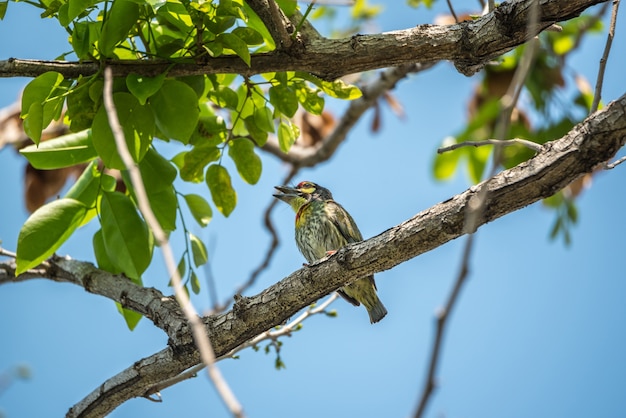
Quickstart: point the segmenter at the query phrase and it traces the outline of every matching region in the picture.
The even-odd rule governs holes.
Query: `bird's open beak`
[[[300,192],[298,189],[286,186],[274,186],[280,193],[274,194],[273,196],[289,204],[294,198],[300,197]]]

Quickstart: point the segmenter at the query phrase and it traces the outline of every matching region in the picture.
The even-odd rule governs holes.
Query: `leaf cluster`
[[[242,181],[252,185],[257,183],[262,173],[262,163],[256,148],[264,145],[270,135],[276,135],[282,151],[288,152],[301,132],[292,119],[299,109],[317,115],[323,112],[326,96],[350,100],[361,96],[359,89],[339,81],[327,82],[307,73],[286,72],[265,74],[249,78],[228,74],[170,77],[165,73],[150,77],[136,73],[114,79],[112,98],[131,156],[141,172],[151,206],[163,230],[171,234],[181,221],[187,245],[178,265],[181,276],[194,292],[199,292],[200,285],[194,269],[208,262],[208,253],[202,241],[188,231],[181,208],[184,204],[200,227],[206,227],[212,218],[214,208],[224,216],[230,216],[237,204],[237,195],[230,172],[222,162],[225,157],[231,160]],[[24,90],[21,111],[25,131],[34,143],[20,151],[36,169],[49,170],[84,164],[85,168],[77,182],[63,197],[40,208],[26,221],[18,239],[17,258],[18,274],[35,267],[58,249],[77,228],[96,218],[101,226],[92,239],[98,266],[113,273],[122,273],[138,284],[152,259],[154,239],[138,209],[134,190],[117,149],[104,104],[104,82],[101,74],[67,80],[58,72],[47,72],[32,80]],[[111,1],[75,0],[42,0],[35,4],[43,10],[42,16],[55,18],[68,31],[72,53],[82,60],[98,60],[104,68],[109,60],[167,60],[175,63],[187,60],[201,61],[224,55],[235,55],[249,65],[254,54],[274,50],[275,44],[264,24],[246,3],[240,0],[192,1],[115,0]],[[176,189],[176,179],[187,182],[204,184],[210,193],[212,205],[199,193],[181,195]],[[41,133],[52,121],[62,119],[71,129],[68,135],[43,141]],[[157,141],[176,142],[184,150],[170,159],[159,153]],[[286,12],[295,10],[296,1],[281,1],[280,5]],[[123,312],[130,326],[134,326],[139,317],[129,312]]]

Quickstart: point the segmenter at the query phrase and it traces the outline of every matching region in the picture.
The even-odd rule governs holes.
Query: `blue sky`
[[[471,262],[471,274],[450,320],[438,376],[439,386],[425,415],[455,417],[620,417],[626,408],[626,303],[626,282],[621,263],[625,235],[623,182],[625,166],[598,175],[577,202],[581,216],[569,248],[547,239],[555,215],[537,203],[480,228]],[[338,300],[331,306],[339,312],[337,319],[318,316],[307,320],[302,331],[284,340],[281,356],[287,368],[276,372],[273,356],[249,350],[240,353],[240,359],[219,362],[221,370],[250,417],[384,416],[404,417],[413,413],[423,383],[434,332],[434,313],[445,301],[457,273],[465,238],[461,238],[377,276],[379,294],[390,313],[380,324],[370,325],[365,311]],[[0,372],[24,363],[33,371],[31,380],[14,382],[0,397],[0,411],[9,417],[59,416],[106,379],[166,346],[166,335],[144,320],[130,333],[111,302],[72,285],[38,280],[0,287],[0,329],[4,335],[0,358]],[[407,118],[401,121],[384,108],[383,130],[374,136],[369,130],[372,114],[368,112],[330,162],[302,171],[295,180],[312,180],[332,189],[335,198],[351,212],[365,237],[371,237],[468,187],[463,171],[447,184],[432,180],[432,159],[441,139],[458,131],[463,126],[467,100],[477,79],[460,76],[449,63],[439,63],[435,68],[401,82],[394,92],[406,108]],[[221,301],[262,261],[269,239],[262,226],[262,213],[289,167],[263,154],[263,174],[259,183],[252,187],[233,175],[240,202],[228,220],[217,214],[207,229],[194,231],[206,241]],[[10,3],[6,19],[0,22],[0,39],[15,39],[0,44],[0,60],[10,57],[51,59],[69,49],[65,34],[50,20],[40,21],[37,10],[23,3]],[[151,416],[222,417],[229,416],[205,375],[163,391],[163,404],[140,399],[128,401],[113,413],[113,417]],[[22,203],[24,162],[10,149],[0,150],[0,178],[4,179],[0,221],[0,237],[4,248],[14,250],[19,228],[28,216]],[[273,215],[282,243],[269,269],[249,292],[253,295],[299,268],[304,260],[293,243],[293,214],[287,205],[280,205]],[[622,9],[605,79],[603,100],[610,101],[626,92],[623,73],[626,36],[620,24],[626,12]],[[403,2],[388,2],[379,22],[381,30],[400,29],[431,21],[435,12],[407,8]],[[594,83],[605,35],[588,38],[569,64]],[[90,241],[96,225],[80,229],[58,252],[83,260],[93,260]],[[28,79],[0,79],[0,107],[12,103]],[[143,282],[168,292],[166,274],[158,253]],[[194,301],[198,311],[209,307],[206,285]],[[181,190],[209,195],[203,186],[181,185]],[[171,157],[178,150],[159,144],[159,150]],[[173,238],[174,251],[182,252],[180,239]]]

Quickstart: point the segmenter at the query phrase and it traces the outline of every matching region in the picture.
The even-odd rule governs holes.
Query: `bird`
[[[362,235],[351,215],[338,203],[334,200],[330,190],[310,181],[302,181],[296,187],[282,186],[274,186],[280,192],[272,196],[290,205],[296,213],[295,222],[295,239],[298,248],[309,264],[335,252],[348,244],[363,241]],[[369,315],[370,323],[377,323],[387,314],[387,310],[378,297],[377,290],[373,275],[369,275],[339,289],[338,293],[346,300],[355,306],[364,305]]]

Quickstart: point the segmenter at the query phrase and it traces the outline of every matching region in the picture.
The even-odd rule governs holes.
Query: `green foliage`
[[[218,74],[177,77],[167,76],[170,68],[190,62],[202,63],[212,57],[229,56],[251,65],[258,54],[272,51],[277,47],[263,22],[245,2],[240,0],[216,0],[201,3],[176,0],[47,0],[33,5],[42,8],[42,17],[54,19],[68,32],[69,51],[79,60],[99,62],[102,67],[117,60],[146,66],[145,74],[140,71],[113,80],[112,93],[114,106],[130,153],[141,173],[151,207],[162,228],[169,234],[182,226],[187,246],[179,265],[186,289],[199,292],[200,282],[194,269],[208,261],[208,254],[203,243],[188,230],[180,205],[183,199],[196,223],[205,228],[210,223],[214,207],[224,216],[230,216],[238,201],[229,171],[220,161],[227,154],[244,182],[256,185],[262,173],[262,162],[255,149],[265,144],[271,136],[277,137],[282,151],[287,152],[299,136],[300,130],[291,120],[299,110],[321,115],[327,96],[348,101],[360,97],[360,90],[341,81],[329,82],[303,72],[272,73],[246,77],[235,74]],[[35,144],[20,151],[36,168],[47,170],[87,164],[85,170],[64,197],[48,204],[33,214],[23,227],[18,244],[18,267],[23,271],[33,267],[54,253],[77,228],[95,219],[101,227],[93,236],[94,253],[99,267],[114,273],[122,273],[138,284],[152,258],[153,238],[137,208],[136,193],[117,148],[104,102],[104,83],[101,71],[92,76],[67,79],[57,72],[48,72],[32,80],[24,90],[21,112],[25,129]],[[42,142],[42,132],[52,121],[62,119],[70,126],[70,134]],[[180,152],[170,160],[159,153],[158,141],[175,142]],[[379,10],[359,0],[357,13],[360,21]],[[176,191],[180,181],[197,183],[198,192],[183,195]],[[278,0],[278,5],[289,16],[299,7],[295,0]],[[139,319],[137,313],[118,307],[131,329]],[[149,64],[156,61],[172,63],[165,72],[155,75]],[[121,181],[108,174],[111,169],[121,170]],[[8,2],[0,0],[0,20],[4,15]]]
[[[566,67],[568,54],[574,51],[585,33],[598,33],[602,28],[602,22],[595,16],[582,16],[564,23],[562,32],[542,32],[538,48],[535,52],[533,64],[525,81],[522,98],[526,97],[531,100],[520,100],[513,113],[503,138],[521,138],[542,144],[562,137],[588,114],[594,95],[585,79]],[[488,66],[482,74],[483,80],[471,100],[468,123],[461,131],[443,141],[443,146],[470,141],[493,139],[503,111],[502,98],[513,79],[514,74],[528,46],[522,45],[503,57],[498,66]],[[452,177],[463,163],[472,182],[477,183],[483,179],[486,167],[492,153],[493,146],[464,147],[437,155],[433,163],[433,172],[436,179],[446,180]],[[577,215],[573,197],[566,198],[561,192],[545,200],[546,206],[556,211],[557,217],[550,235],[553,239],[561,235],[566,245],[571,241],[571,229],[576,222]],[[536,153],[521,145],[512,145],[503,148],[500,164],[507,169],[533,157]],[[570,99],[559,97],[568,83],[573,83],[574,97]],[[535,115],[540,116],[541,123],[531,123]],[[572,81],[568,76],[569,72],[575,74]],[[419,0],[413,4],[428,4]],[[519,103],[529,103],[525,107]]]

